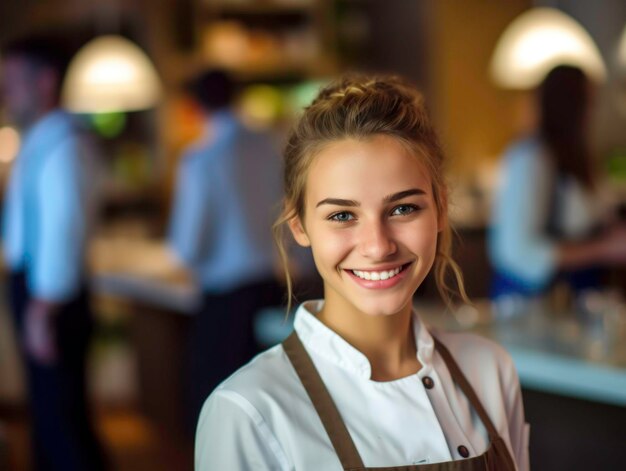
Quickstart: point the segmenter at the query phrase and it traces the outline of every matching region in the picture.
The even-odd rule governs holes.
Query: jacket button
[[[429,376],[425,376],[422,380],[423,383],[426,389],[432,389],[434,386],[434,381]]]
[[[470,457],[469,456],[469,450],[464,446],[462,445],[457,448],[459,454],[464,458]]]

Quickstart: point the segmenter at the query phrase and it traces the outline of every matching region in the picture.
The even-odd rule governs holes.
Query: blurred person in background
[[[22,132],[22,145],[12,170],[5,195],[3,220],[3,249],[9,276],[10,301],[26,367],[32,423],[33,465],[37,470],[98,470],[104,468],[102,452],[93,429],[86,396],[86,356],[93,325],[88,299],[85,256],[95,202],[95,156],[88,140],[74,117],[60,108],[59,101],[62,82],[71,54],[66,40],[55,35],[40,35],[15,40],[2,47],[2,95],[7,114]]]
[[[269,135],[247,129],[235,114],[231,106],[234,93],[234,82],[224,71],[210,70],[199,75],[187,85],[187,91],[203,111],[204,131],[200,138],[186,149],[180,161],[170,226],[169,243],[176,257],[193,275],[203,294],[202,305],[194,318],[189,341],[188,409],[190,426],[194,427],[201,407],[208,394],[223,380],[260,350],[255,341],[253,325],[255,315],[262,307],[281,305],[282,290],[276,278],[276,257],[270,229],[282,195],[280,156]]]
[[[622,225],[609,225],[598,196],[598,184],[593,166],[588,135],[592,86],[582,70],[572,66],[560,65],[549,72],[538,90],[539,123],[535,135],[521,139],[507,150],[502,162],[500,188],[496,195],[490,230],[489,251],[495,274],[492,287],[492,296],[497,300],[512,295],[526,297],[545,293],[557,279],[564,279],[574,292],[599,287],[601,267],[626,263],[626,227]]]

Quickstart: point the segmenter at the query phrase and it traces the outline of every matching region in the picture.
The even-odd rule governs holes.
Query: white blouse
[[[572,241],[583,240],[605,218],[606,208],[600,195],[593,194],[572,177],[565,177],[558,180],[556,170],[544,147],[538,139],[530,137],[517,142],[506,151],[500,167],[500,184],[494,202],[490,228],[489,249],[491,260],[496,268],[511,275],[533,289],[540,290],[546,287],[557,270],[556,249],[557,241],[546,233],[548,217],[554,217],[553,225],[561,231],[563,240]],[[556,204],[556,214],[550,215],[551,204]]]
[[[417,348],[417,357],[423,367],[417,373],[394,381],[380,382],[370,380],[371,368],[366,357],[318,320],[313,313],[320,311],[322,301],[311,301],[300,306],[296,314],[294,327],[319,372],[345,423],[366,467],[384,467],[442,462],[463,459],[458,450],[463,444],[473,457],[483,453],[488,445],[486,430],[465,396],[453,381],[443,359],[434,349],[433,338],[416,313],[412,318]],[[199,471],[223,469],[234,470],[341,470],[341,466],[325,430],[306,392],[280,344],[258,356],[227,379],[209,396],[201,412],[196,435],[195,468]],[[510,356],[499,345],[473,334],[436,332],[436,336],[448,348],[473,387],[502,438],[506,443],[519,470],[528,470],[528,426],[525,422],[519,380]],[[434,382],[434,387],[428,390],[421,381],[428,375]]]

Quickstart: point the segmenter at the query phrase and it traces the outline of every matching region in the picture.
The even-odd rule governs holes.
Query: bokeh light
[[[5,163],[10,163],[17,157],[20,147],[20,143],[21,141],[19,132],[13,128],[8,126],[0,128],[0,162]]]

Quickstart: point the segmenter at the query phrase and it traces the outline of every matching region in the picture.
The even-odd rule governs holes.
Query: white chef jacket
[[[371,381],[371,366],[366,357],[317,319],[313,313],[320,311],[322,301],[311,301],[300,306],[296,314],[294,327],[317,369],[344,421],[366,467],[384,467],[441,462],[462,459],[457,447],[464,445],[473,457],[487,450],[488,440],[485,428],[459,387],[454,383],[442,357],[434,350],[433,338],[418,316],[413,314],[413,325],[417,347],[417,357],[423,367],[415,374],[389,382]],[[197,471],[219,470],[340,470],[341,466],[326,432],[307,394],[280,344],[258,356],[231,376],[209,396],[200,415],[196,437],[195,464]],[[506,443],[519,470],[528,470],[528,427],[525,423],[519,381],[510,356],[497,344],[473,334],[439,332],[437,336],[448,348],[473,387],[502,438]],[[428,390],[421,381],[428,375],[434,382],[434,387]]]

